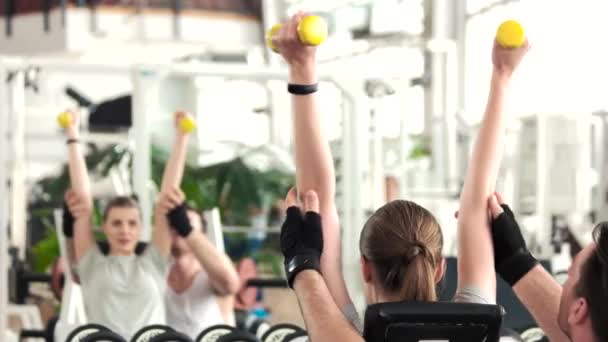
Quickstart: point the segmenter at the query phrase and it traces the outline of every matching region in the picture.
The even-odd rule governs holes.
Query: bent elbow
[[[236,272],[237,271],[230,271],[225,273],[222,277],[215,282],[215,286],[216,290],[220,295],[225,296],[232,295],[236,295],[240,288],[240,280]]]
[[[236,272],[230,272],[230,274],[226,277],[225,286],[225,291],[227,295],[235,295],[240,289],[240,280]]]

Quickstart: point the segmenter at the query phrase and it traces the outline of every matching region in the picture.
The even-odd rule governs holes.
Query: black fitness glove
[[[495,268],[498,274],[508,283],[513,286],[534,267],[539,263],[528,250],[520,229],[512,211],[506,204],[501,204],[504,212],[494,219],[492,219],[491,226],[491,231],[494,248],[494,254]]]
[[[169,221],[171,227],[182,237],[186,237],[192,232],[193,228],[190,223],[187,213],[187,208],[185,203],[183,203],[168,212],[167,217]]]
[[[72,238],[73,236],[74,224],[74,217],[70,211],[68,207],[66,202],[64,200],[63,205],[63,210],[62,227],[63,233],[66,238]]]
[[[320,259],[323,248],[323,237],[322,232],[321,217],[318,213],[312,212],[307,212],[303,217],[298,207],[293,206],[288,208],[286,218],[282,226],[281,231],[280,240],[281,250],[284,256],[284,263],[288,284],[292,289],[296,275],[303,270],[311,269],[321,273],[320,268]]]

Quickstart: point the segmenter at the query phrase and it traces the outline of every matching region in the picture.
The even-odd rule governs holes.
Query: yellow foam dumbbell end
[[[522,25],[518,22],[514,20],[507,20],[500,25],[497,30],[496,37],[497,42],[502,46],[506,48],[516,48],[520,47],[525,43],[526,37],[525,32]]]
[[[328,35],[328,27],[326,21],[322,18],[318,16],[310,15],[312,16],[305,16],[300,22],[297,28],[298,35],[299,39],[302,43],[307,45],[318,46],[324,42]]]
[[[274,45],[272,41],[273,36],[275,35],[278,30],[282,27],[282,24],[276,24],[270,29],[266,37],[266,41],[269,48],[273,51],[278,53],[278,51],[276,47]]]
[[[65,128],[69,127],[72,123],[73,117],[72,119],[72,114],[69,112],[63,112],[57,116],[57,121],[59,125],[61,128]]]
[[[185,133],[189,133],[193,131],[196,127],[196,122],[190,117],[186,117],[182,119],[181,119],[179,123],[179,127],[182,132]]]

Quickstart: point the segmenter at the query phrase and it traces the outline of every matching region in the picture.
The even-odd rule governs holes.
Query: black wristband
[[[296,275],[302,271],[311,269],[321,273],[320,266],[320,254],[314,250],[310,250],[309,252],[296,255],[289,259],[284,261],[285,270],[289,287],[293,289],[293,285]]]
[[[536,259],[529,251],[522,249],[516,254],[505,260],[499,265],[496,268],[497,273],[511,286],[513,286],[533,268],[539,263]]]
[[[167,213],[167,216],[170,224],[173,229],[182,237],[186,237],[190,234],[193,229],[190,223],[187,213],[187,208],[184,202]]]
[[[62,229],[64,236],[68,238],[72,238],[73,236],[73,232],[74,218],[68,207],[66,203],[64,201],[63,206],[62,227]]]
[[[79,139],[75,139],[71,138],[72,139],[67,139],[66,143],[67,145],[77,143],[79,143]]]
[[[316,84],[307,85],[293,84],[288,84],[288,92],[295,95],[308,95],[314,93],[318,91],[318,83],[314,83]]]

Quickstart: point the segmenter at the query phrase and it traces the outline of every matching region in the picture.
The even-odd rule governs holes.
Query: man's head
[[[569,270],[569,277],[563,287],[558,319],[559,326],[573,341],[577,339],[592,341],[608,341],[608,222],[602,222],[593,231],[594,243],[583,249],[575,258]]]
[[[185,239],[179,235],[173,230],[171,230],[172,240],[171,254],[175,257],[183,256],[183,255],[191,253],[191,251]],[[187,213],[190,224],[194,231],[199,230],[206,234],[207,232],[207,223],[203,215],[194,209],[188,206]]]

